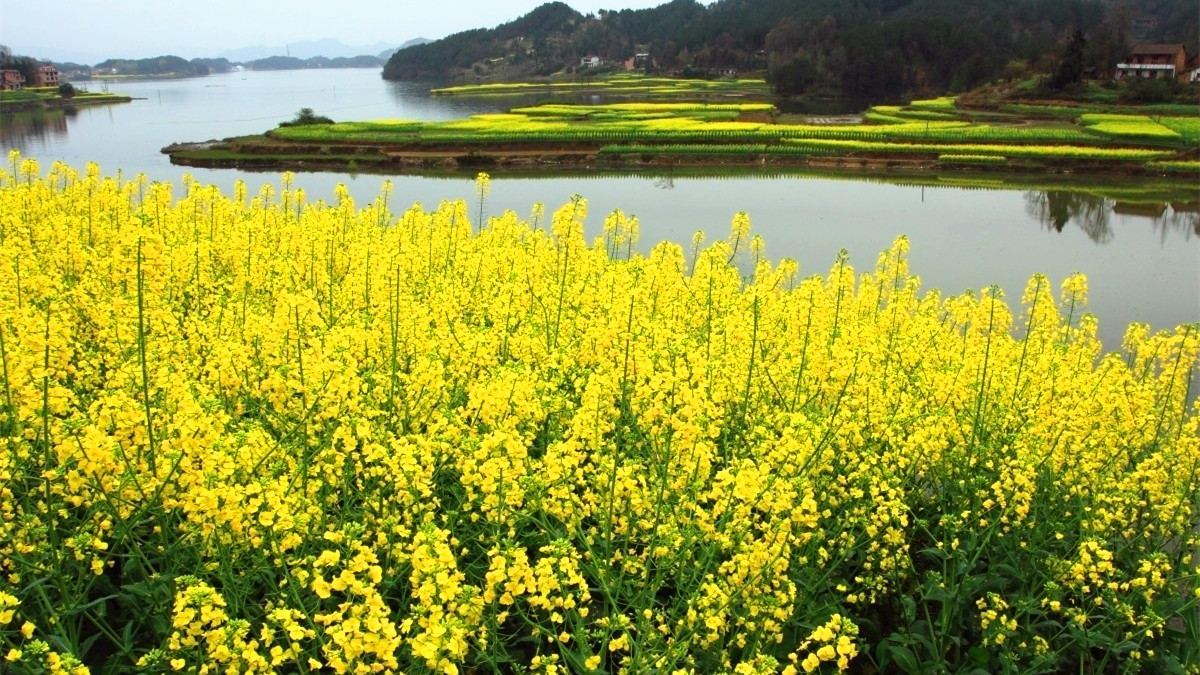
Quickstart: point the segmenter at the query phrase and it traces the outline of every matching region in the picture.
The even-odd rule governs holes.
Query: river
[[[961,186],[955,176],[894,179],[797,173],[700,175],[661,170],[656,173],[558,176],[494,173],[486,208],[491,214],[510,209],[526,215],[536,201],[552,210],[577,193],[589,199],[589,231],[598,232],[607,213],[617,208],[639,217],[643,251],[665,238],[687,245],[696,229],[705,231],[710,241],[727,235],[732,214],[746,210],[771,259],[794,258],[803,276],[827,272],[840,249],[847,249],[855,267],[867,271],[898,234],[911,240],[910,268],[930,287],[949,295],[998,284],[1014,304],[1032,274],[1044,273],[1056,284],[1076,270],[1089,276],[1089,310],[1097,315],[1105,347],[1117,349],[1126,325],[1137,320],[1159,330],[1200,319],[1200,189],[1134,201],[1119,196],[1130,188],[1141,195],[1159,186],[1148,182],[1067,183],[1031,176]],[[132,103],[0,116],[0,146],[40,160],[44,170],[56,159],[81,169],[93,160],[107,173],[142,174],[155,181],[176,181],[185,173],[228,190],[237,179],[245,180],[252,192],[278,175],[175,167],[159,150],[168,144],[264,132],[306,107],[336,120],[397,119],[441,120],[504,109],[536,99],[431,97],[425,84],[384,82],[377,69],[234,72],[194,79],[75,83],[93,91],[108,90],[136,97]],[[373,200],[385,178],[394,182],[393,211],[417,201],[431,208],[443,199],[473,199],[472,176],[395,176],[301,173],[294,180],[311,198],[330,199],[337,183],[345,183],[360,204]]]

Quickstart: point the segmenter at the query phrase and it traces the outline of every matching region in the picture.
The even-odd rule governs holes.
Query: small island
[[[940,97],[897,106],[873,106],[858,119],[806,117],[781,113],[773,104],[762,101],[637,101],[601,104],[547,103],[443,122],[392,120],[336,123],[305,109],[294,119],[265,134],[196,143],[178,143],[163,149],[177,165],[270,170],[336,170],[414,173],[462,169],[561,170],[630,169],[667,166],[810,167],[822,169],[920,172],[947,170],[1155,175],[1200,173],[1200,117],[1195,106],[1184,104],[1121,105],[1078,102],[997,102],[978,97]]]
[[[47,90],[43,88],[33,88],[16,91],[7,91],[0,93],[0,106],[5,114],[34,110],[71,108],[79,106],[119,103],[125,103],[133,100],[131,96],[104,92],[96,93],[72,89],[65,92],[60,87]],[[68,83],[62,86],[72,86]]]

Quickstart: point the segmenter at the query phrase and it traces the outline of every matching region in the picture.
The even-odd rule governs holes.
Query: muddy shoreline
[[[314,142],[288,142],[262,135],[191,143],[176,143],[162,149],[174,165],[202,168],[228,168],[257,171],[336,171],[354,173],[423,174],[487,170],[528,171],[555,170],[559,171],[632,170],[684,168],[780,169],[801,168],[854,173],[1005,173],[1080,174],[1106,176],[1180,176],[1137,164],[1097,160],[1012,159],[1001,165],[958,164],[939,161],[936,156],[892,153],[856,153],[832,156],[751,154],[601,153],[601,144],[560,144],[544,143],[500,144],[473,144],[457,143],[448,145]]]
[[[125,95],[107,95],[103,97],[62,98],[47,100],[42,100],[7,102],[0,104],[0,112],[5,114],[31,111],[69,109],[87,106],[102,105],[131,102],[135,98]]]

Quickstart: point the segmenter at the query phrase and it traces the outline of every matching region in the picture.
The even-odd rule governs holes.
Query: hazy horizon
[[[346,0],[332,13],[329,4],[310,0],[243,2],[212,0],[201,5],[204,9],[180,11],[170,4],[117,0],[106,4],[71,0],[57,4],[53,13],[33,3],[0,2],[0,42],[16,54],[51,60],[92,64],[111,58],[144,58],[167,55],[188,58],[208,58],[250,47],[276,47],[331,38],[351,47],[397,46],[416,38],[437,39],[465,30],[490,27],[516,19],[546,2],[537,0],[498,3],[485,0],[450,0],[440,12],[421,12],[415,1]],[[585,14],[605,10],[638,9],[659,6],[669,0],[565,1],[568,5]]]

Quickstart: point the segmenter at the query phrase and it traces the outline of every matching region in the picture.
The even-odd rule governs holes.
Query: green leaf
[[[948,556],[944,550],[936,547],[932,547],[920,550],[918,554],[938,561],[944,561]]]
[[[888,649],[889,654],[896,664],[902,671],[911,675],[919,675],[921,669],[918,661],[913,651],[908,647],[900,645],[890,645]]]
[[[63,611],[63,616],[72,616],[86,611],[96,606],[104,603],[111,599],[116,599],[118,596],[114,594],[98,598],[84,605],[78,607],[74,607]]]
[[[921,592],[923,599],[940,602],[952,601],[954,597],[944,586],[931,580],[929,583],[926,583]]]

